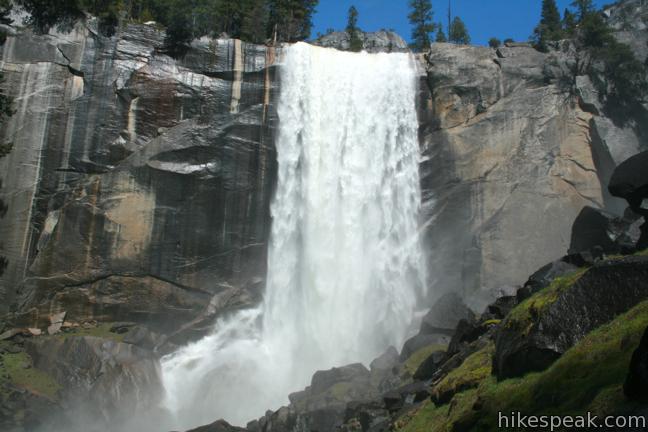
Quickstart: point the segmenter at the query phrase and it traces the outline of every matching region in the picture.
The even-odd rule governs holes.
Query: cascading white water
[[[280,125],[276,143],[278,158],[278,187],[272,206],[272,226],[265,298],[259,308],[240,312],[216,324],[213,334],[164,358],[162,364],[167,406],[175,416],[178,428],[188,428],[223,418],[235,424],[243,424],[287,403],[287,395],[308,385],[314,371],[360,361],[366,364],[391,345],[400,347],[406,336],[414,312],[416,296],[423,290],[424,268],[418,233],[418,215],[420,206],[418,128],[415,106],[416,86],[415,64],[408,54],[352,54],[299,43],[287,49],[281,69],[281,94],[278,109]]]

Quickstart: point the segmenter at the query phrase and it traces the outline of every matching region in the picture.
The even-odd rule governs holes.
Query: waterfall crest
[[[278,159],[278,186],[272,205],[272,225],[268,262],[268,274],[264,300],[258,308],[242,311],[217,323],[212,334],[163,358],[162,366],[167,408],[174,414],[178,428],[190,428],[222,418],[240,425],[288,402],[287,395],[308,385],[313,372],[358,361],[368,363],[390,345],[400,348],[408,332],[418,295],[424,288],[425,273],[418,232],[418,215],[420,207],[418,125],[415,107],[416,75],[413,59],[407,54],[352,54],[299,43],[287,48],[281,70],[281,93],[278,108],[280,123],[276,144]]]

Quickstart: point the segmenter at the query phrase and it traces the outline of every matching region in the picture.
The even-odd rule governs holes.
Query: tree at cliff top
[[[455,17],[452,22],[449,31],[449,41],[453,43],[460,44],[470,44],[471,40],[466,27],[463,21],[459,17]]]
[[[357,52],[361,51],[363,47],[363,43],[359,35],[359,30],[357,25],[358,19],[358,12],[356,8],[352,5],[348,12],[348,19],[347,24],[346,31],[349,36],[349,47],[350,51]]]
[[[563,28],[567,36],[572,37],[576,34],[577,22],[576,15],[568,9],[565,9],[562,22]]]
[[[499,38],[491,37],[493,38],[490,38],[488,43],[491,48],[495,49],[501,46],[501,40],[497,39]]]
[[[312,17],[319,0],[269,0],[269,25],[271,36],[281,42],[295,42],[307,39],[310,37],[312,26]]]
[[[616,107],[616,111],[623,113],[619,118],[627,120],[640,110],[641,105],[648,94],[648,84],[645,65],[636,58],[631,48],[626,44],[617,41],[612,30],[607,24],[602,14],[595,10],[589,0],[579,0],[572,4],[578,11],[579,24],[576,29],[576,41],[582,51],[587,53],[589,57],[589,74],[597,88],[602,99],[605,99],[606,105]]]
[[[547,43],[551,41],[556,41],[562,39],[564,36],[560,14],[557,6],[555,0],[543,0],[542,5],[541,20],[538,26],[535,28],[533,38],[535,46],[539,51],[547,51]]]
[[[60,0],[56,1],[48,0],[16,0],[16,3],[24,8],[29,15],[26,21],[36,29],[39,33],[48,33],[52,27],[67,28],[71,27],[83,14],[78,1],[76,0]]]
[[[577,17],[579,23],[583,21],[587,16],[595,12],[595,8],[593,4],[593,0],[575,0],[571,2],[571,6],[577,10]]]
[[[267,26],[269,15],[268,5],[265,0],[247,0],[243,13],[243,18],[241,24],[240,39],[255,43],[263,43],[267,37]]]
[[[9,18],[12,8],[12,4],[10,0],[0,0],[0,24],[11,24],[12,20]],[[4,31],[0,31],[0,45],[3,45],[6,40],[7,35]]]
[[[442,43],[443,43],[447,42],[447,38],[443,30],[442,24],[440,22],[437,26],[437,30],[435,40],[435,42]]]
[[[421,52],[429,49],[431,41],[430,34],[435,31],[436,26],[433,22],[433,12],[431,0],[409,0],[409,6],[411,11],[408,17],[409,21],[413,27],[411,48],[415,51]]]

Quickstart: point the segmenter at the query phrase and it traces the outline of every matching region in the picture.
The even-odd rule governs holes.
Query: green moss
[[[469,430],[469,426],[477,421],[478,412],[474,408],[478,398],[478,393],[476,389],[472,389],[458,394],[454,396],[450,403],[440,406],[436,406],[431,401],[427,401],[416,411],[408,415],[401,417],[395,424],[395,429],[404,432],[451,432],[455,430]],[[463,425],[463,427],[458,427],[458,425]]]
[[[403,417],[397,420],[394,425],[396,430],[406,432],[440,432],[446,430],[449,409],[449,405],[445,405],[440,407],[436,406],[429,400],[422,404],[418,410]]]
[[[642,251],[636,253],[635,255],[640,256],[648,256],[648,249],[646,249]]]
[[[57,399],[57,395],[61,387],[51,376],[44,372],[33,367],[31,359],[27,353],[22,352],[14,354],[3,354],[1,357],[0,374],[3,384],[10,384],[25,389],[53,400]]]
[[[409,357],[406,361],[404,365],[405,370],[409,373],[410,376],[413,376],[422,363],[433,353],[439,351],[445,352],[447,350],[447,346],[437,344],[433,344],[422,348],[418,350]]]
[[[484,322],[482,324],[483,327],[487,327],[491,326],[498,325],[500,324],[502,320],[498,319],[492,319]]]
[[[118,334],[110,331],[114,323],[102,323],[94,327],[89,328],[77,327],[69,329],[54,336],[55,337],[65,339],[71,337],[75,337],[90,336],[113,340],[119,342],[123,341],[125,334]]]
[[[626,376],[630,359],[648,325],[648,300],[609,323],[592,332],[545,371],[499,382],[492,375],[482,379],[477,388],[456,394],[450,403],[442,407],[426,404],[408,421],[403,430],[408,432],[429,431],[448,431],[458,424],[468,424],[471,431],[492,431],[496,428],[498,412],[520,411],[526,415],[584,415],[588,410],[599,416],[629,412],[639,407],[623,396],[622,385]],[[455,381],[460,379],[462,374],[474,374],[486,360],[469,359],[471,367],[467,359],[461,367],[453,372]]]
[[[548,287],[538,292],[520,304],[511,311],[504,323],[505,327],[519,330],[528,331],[533,324],[535,317],[541,315],[542,311],[555,302],[561,293],[576,283],[588,269],[584,268],[565,276],[556,278]]]
[[[470,388],[477,387],[480,383],[491,375],[492,369],[492,357],[495,349],[494,343],[490,342],[487,346],[467,357],[461,365],[452,371],[446,376],[433,388],[433,392],[438,395],[443,395],[460,392]]]

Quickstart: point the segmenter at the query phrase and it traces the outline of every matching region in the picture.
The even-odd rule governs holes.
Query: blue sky
[[[467,25],[473,44],[486,45],[489,38],[494,36],[503,40],[509,37],[519,41],[527,40],[540,18],[541,0],[452,0],[452,16],[459,15]],[[325,33],[327,28],[341,30],[346,27],[347,12],[351,5],[355,5],[359,12],[359,25],[362,30],[373,31],[383,29],[392,29],[406,39],[410,39],[411,28],[407,19],[408,11],[408,0],[320,0],[314,20],[313,38],[318,32]],[[446,32],[448,0],[432,0],[436,22],[442,21]],[[556,0],[561,12],[570,4],[572,0]],[[598,8],[613,2],[613,0],[594,0]]]

